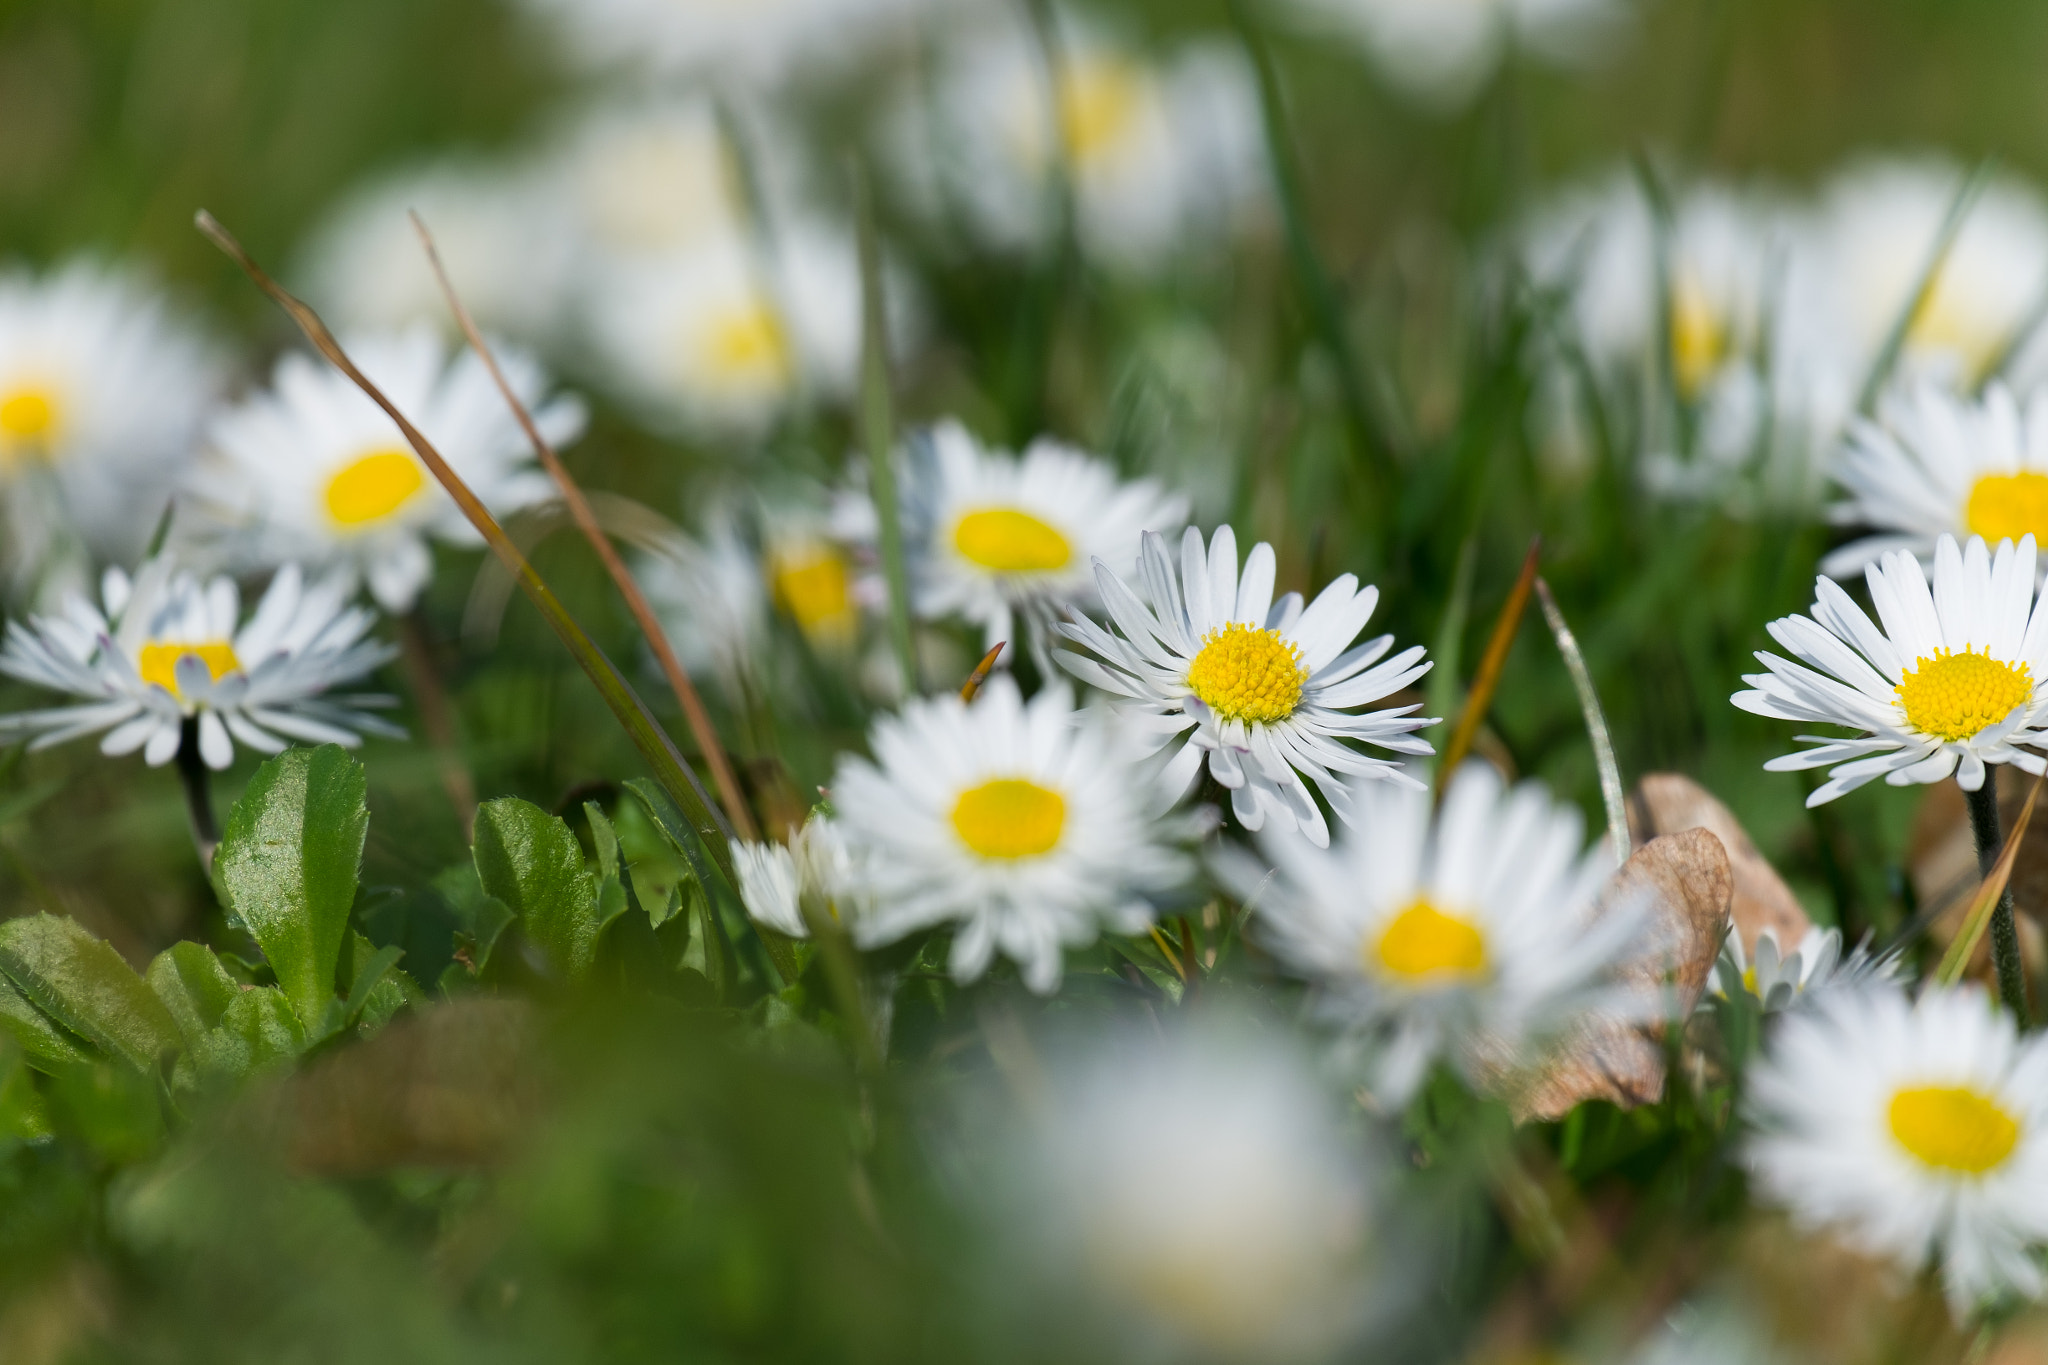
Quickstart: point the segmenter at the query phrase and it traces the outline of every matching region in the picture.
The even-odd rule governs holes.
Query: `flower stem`
[[[2024,1028],[2028,1021],[2025,977],[2017,935],[2013,899],[2009,888],[2002,893],[1989,921],[1991,943],[2000,999]],[[2003,842],[1996,793],[1995,773],[1988,773],[1979,790],[1965,793],[1981,874],[1989,876],[1999,857]]]
[[[209,771],[200,753],[198,717],[189,715],[182,722],[180,745],[176,755],[176,762],[185,795],[192,839],[203,868],[210,874],[212,862],[221,837],[212,803]]]

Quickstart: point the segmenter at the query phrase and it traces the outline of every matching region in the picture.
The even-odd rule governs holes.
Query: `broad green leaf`
[[[165,950],[152,961],[144,979],[168,1009],[188,1047],[216,1025],[241,988],[209,947],[185,940]]]
[[[433,880],[434,889],[458,921],[456,956],[459,964],[466,966],[470,975],[480,975],[487,965],[495,945],[504,930],[516,917],[502,901],[484,892],[474,862],[449,866]]]
[[[605,878],[617,878],[620,874],[620,841],[612,825],[596,802],[584,802],[584,810],[590,827],[599,865],[600,875]]]
[[[39,1070],[50,1071],[59,1067],[91,1064],[101,1059],[99,1054],[87,1043],[58,1024],[34,1004],[5,975],[0,975],[0,1032],[13,1040]]]
[[[281,986],[302,1020],[321,1021],[335,993],[336,967],[354,899],[368,821],[363,767],[338,746],[289,750],[262,765],[232,810],[214,864],[214,877],[225,903],[261,946]]]
[[[565,822],[516,797],[484,802],[477,814],[473,855],[482,888],[518,915],[528,936],[573,980],[585,977],[595,962],[598,939],[606,920],[600,914],[598,881],[586,867],[580,845]]]
[[[347,999],[339,1013],[339,1025],[344,1026],[357,1019],[374,993],[403,955],[403,950],[394,944],[378,949],[360,934],[351,933],[343,975],[348,991]]]
[[[274,986],[241,991],[223,1014],[222,1021],[192,1048],[192,1060],[199,1071],[243,1080],[259,1071],[288,1062],[307,1046],[307,1033],[287,997]]]
[[[0,923],[0,968],[29,1000],[67,1029],[141,1069],[153,1068],[159,1057],[181,1045],[176,1021],[156,995],[111,946],[69,919],[41,914]]]

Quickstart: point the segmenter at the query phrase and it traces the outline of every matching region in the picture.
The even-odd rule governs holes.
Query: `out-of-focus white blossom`
[[[1360,44],[1389,83],[1423,104],[1441,107],[1461,105],[1476,92],[1513,47],[1555,62],[1573,64],[1599,54],[1630,14],[1626,0],[1287,0],[1304,26]]]

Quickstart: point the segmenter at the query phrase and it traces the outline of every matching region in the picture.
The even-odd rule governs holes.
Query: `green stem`
[[[2017,934],[2013,898],[2009,887],[2001,895],[1990,921],[1991,946],[2001,1002],[2012,1012],[2022,1028],[2027,1027],[2028,1017],[2025,976]],[[1988,771],[1979,790],[1965,793],[1981,874],[1990,875],[2004,846],[1996,794],[1996,773]]]
[[[921,690],[912,635],[909,592],[894,463],[895,438],[892,391],[888,368],[887,322],[879,244],[876,231],[871,193],[862,167],[857,160],[852,165],[861,282],[863,331],[860,420],[879,523],[880,548],[887,588],[889,631],[908,695]]]
[[[198,716],[188,716],[182,721],[180,745],[175,760],[186,800],[192,840],[203,868],[210,873],[215,852],[222,838],[211,800],[210,773],[200,753]]]

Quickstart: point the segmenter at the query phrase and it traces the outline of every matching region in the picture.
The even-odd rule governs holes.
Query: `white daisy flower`
[[[1155,266],[1185,240],[1212,232],[1252,203],[1262,189],[1260,124],[1254,84],[1235,50],[1192,45],[1165,61],[1154,61],[1079,24],[1062,24],[1062,86],[1050,108],[1043,53],[1022,24],[985,24],[947,49],[933,89],[907,89],[889,129],[891,158],[910,196],[938,219],[963,209],[970,228],[986,243],[1014,251],[1044,243],[1058,224],[1054,174],[1063,162],[1071,176],[1078,232],[1090,253],[1127,269]]]
[[[804,71],[840,65],[892,37],[909,38],[916,15],[933,6],[935,0],[747,0],[743,5],[716,0],[527,0],[528,7],[553,23],[584,61],[754,84],[776,83]]]
[[[1382,74],[1394,85],[1419,102],[1440,107],[1459,106],[1474,95],[1512,45],[1563,63],[1581,62],[1597,53],[1630,10],[1624,0],[1291,0],[1307,24],[1362,45]]]
[[[1755,997],[1764,1013],[1777,1013],[1805,1000],[1808,991],[1828,984],[1842,963],[1840,930],[1811,925],[1799,943],[1787,954],[1779,943],[1775,929],[1767,926],[1758,933],[1753,962],[1743,949],[1741,929],[1732,922],[1708,984],[1711,993],[1727,1000],[1745,994]]]
[[[1830,993],[1814,1010],[1797,1012],[1779,1025],[1748,1082],[1751,1114],[1762,1130],[1749,1151],[1758,1185],[1808,1228],[1826,1228],[1865,1253],[1887,1257],[1912,1274],[1937,1257],[1950,1303],[1959,1317],[1988,1297],[2010,1293],[2037,1298],[2046,1286],[2037,1256],[2048,1242],[2048,1039],[2023,1037],[1978,989],[1929,990],[1913,1003],[1894,985],[1873,985],[1861,990]]]
[[[803,907],[806,900],[851,930],[868,910],[860,862],[837,821],[828,815],[814,812],[801,828],[793,831],[788,845],[735,841],[732,845],[741,898],[749,915],[769,928],[793,938],[808,938],[810,931]]]
[[[248,530],[250,553],[261,562],[302,561],[314,566],[345,566],[365,578],[375,599],[389,612],[408,611],[431,574],[430,538],[468,546],[481,538],[385,413],[321,358],[293,352],[279,359],[270,388],[217,415],[212,424],[208,461],[196,473],[194,488],[224,524]],[[474,492],[498,516],[553,496],[553,484],[532,462],[531,446],[482,362],[466,347],[452,357],[446,345],[422,324],[404,332],[343,341],[358,366],[429,439]],[[574,439],[584,426],[583,406],[571,397],[546,398],[547,380],[538,366],[518,350],[493,346],[498,361],[547,438],[558,447]]]
[[[0,736],[42,748],[106,730],[100,751],[115,756],[141,750],[148,765],[161,766],[177,755],[186,729],[194,730],[199,755],[214,770],[230,765],[235,740],[266,754],[280,752],[290,740],[356,746],[364,734],[404,737],[402,732],[361,709],[392,704],[380,696],[325,697],[327,690],[368,673],[396,654],[391,647],[364,638],[375,622],[375,613],[350,605],[351,585],[339,574],[308,585],[296,564],[282,566],[247,623],[241,621],[237,586],[225,576],[203,582],[162,555],[142,565],[133,580],[116,568],[105,573],[100,605],[73,596],[59,615],[9,623],[0,656],[0,672],[45,688],[88,699],[82,704],[0,716]]]
[[[1041,637],[1062,605],[1098,606],[1091,562],[1102,561],[1121,576],[1135,577],[1143,533],[1176,533],[1187,521],[1187,501],[1148,478],[1125,482],[1108,463],[1046,437],[1034,441],[1021,457],[984,448],[959,422],[948,419],[911,444],[902,494],[917,613],[927,619],[962,618],[983,628],[986,647],[1017,639],[1018,613],[1027,618],[1034,641]]]
[[[1753,687],[1730,698],[1739,708],[1774,718],[1836,725],[1867,732],[1858,738],[1799,736],[1819,746],[1771,760],[1767,771],[1797,771],[1834,765],[1828,780],[1807,798],[1816,807],[1883,775],[1889,785],[1939,782],[1953,773],[1965,792],[1981,788],[1988,764],[2009,763],[2039,774],[2048,761],[2018,746],[2048,746],[2040,721],[2048,717],[2048,610],[2035,607],[2036,553],[2033,537],[2000,544],[1994,559],[1978,537],[1963,550],[1946,534],[1936,544],[1932,592],[1922,564],[1904,552],[1889,553],[1865,572],[1882,630],[1834,581],[1819,577],[1811,615],[1782,618],[1768,626],[1771,636],[1804,664],[1761,650],[1755,656],[1770,671],[1743,677]]]
[[[1834,578],[1855,572],[1891,550],[1904,550],[1929,563],[1940,535],[1979,536],[1992,545],[2033,534],[2037,545],[2048,539],[2048,393],[2037,393],[2023,408],[2006,387],[1994,383],[1979,400],[1924,381],[1889,389],[1880,400],[1875,421],[1856,422],[1835,463],[1834,476],[1847,495],[1829,510],[1835,522],[1868,527],[1876,532],[1832,551],[1822,562],[1822,572]]]
[[[1906,331],[1900,362],[1901,373],[1966,388],[1983,379],[2021,338],[2021,329],[2048,288],[2048,206],[2030,185],[2002,176],[1987,185],[1969,213]],[[1854,342],[1864,370],[1911,304],[1966,172],[1941,160],[1865,162],[1846,171],[1827,192],[1814,254],[1806,268],[1831,296],[1831,312]]]
[[[572,297],[576,241],[569,199],[555,192],[551,179],[528,167],[438,161],[384,176],[354,191],[330,213],[302,253],[299,275],[307,282],[306,293],[333,327],[348,331],[393,330],[423,321],[454,338],[456,323],[409,215],[416,211],[432,233],[443,264],[466,308],[483,329],[538,344],[554,334]]]
[[[1474,760],[1460,769],[1437,812],[1427,791],[1377,783],[1358,794],[1355,826],[1335,848],[1320,848],[1280,831],[1258,840],[1265,864],[1240,851],[1223,855],[1218,869],[1253,914],[1253,922],[1279,959],[1319,988],[1318,1013],[1345,1031],[1349,1044],[1369,1049],[1373,1086],[1396,1103],[1406,1099],[1434,1061],[1447,1061],[1481,1077],[1505,1062],[1517,1062],[1592,1005],[1600,973],[1617,960],[1638,929],[1639,917],[1618,907],[1596,917],[1596,901],[1615,866],[1602,844],[1585,845],[1582,815],[1531,781],[1508,791],[1492,767]]]
[[[1100,931],[1139,933],[1153,918],[1147,895],[1172,889],[1192,871],[1188,860],[1165,841],[1171,827],[1154,816],[1156,803],[1115,734],[1093,716],[1076,712],[1067,689],[1051,685],[1026,704],[1009,674],[997,674],[971,705],[952,695],[910,702],[900,713],[879,721],[870,737],[875,760],[842,757],[831,790],[845,836],[865,864],[861,888],[873,904],[855,923],[856,941],[872,947],[942,923],[956,922],[950,969],[961,983],[978,978],[998,950],[1017,963],[1029,988],[1047,994],[1060,984],[1063,947],[1091,943]]]
[[[8,502],[7,556],[15,573],[32,574],[47,567],[46,557],[79,545],[101,559],[124,559],[140,553],[194,450],[202,419],[222,380],[222,366],[205,336],[132,272],[81,260],[40,277],[21,272],[0,272],[0,491]],[[72,564],[70,577],[91,581],[82,564]]]
[[[571,207],[580,255],[597,260],[668,256],[743,232],[747,218],[745,183],[714,104],[707,99],[677,99],[606,107],[583,117],[565,131],[547,160],[553,169],[555,195]],[[778,139],[761,138],[757,145],[773,151],[782,145]]]
[[[639,557],[635,575],[684,667],[692,673],[713,673],[734,697],[741,696],[767,641],[768,603],[758,558],[728,519],[718,521],[708,535],[698,539],[675,535],[658,549]]]
[[[1159,535],[1146,533],[1141,554],[1142,597],[1104,564],[1094,566],[1098,587],[1117,635],[1082,616],[1057,628],[1088,654],[1061,651],[1054,657],[1079,678],[1120,698],[1127,721],[1158,737],[1154,749],[1167,755],[1158,780],[1177,798],[1193,785],[1206,754],[1210,775],[1232,793],[1232,810],[1245,829],[1259,830],[1270,817],[1285,828],[1299,827],[1319,848],[1329,845],[1328,824],[1308,786],[1310,782],[1346,822],[1354,819],[1354,793],[1340,773],[1419,786],[1396,762],[1363,754],[1343,741],[1356,740],[1398,753],[1428,755],[1435,750],[1412,732],[1437,722],[1413,715],[1416,705],[1360,714],[1356,709],[1411,685],[1430,668],[1418,645],[1380,663],[1392,645],[1391,634],[1351,648],[1378,603],[1378,590],[1345,573],[1306,606],[1297,592],[1272,601],[1276,560],[1270,544],[1255,545],[1240,577],[1234,531],[1219,526],[1206,550],[1196,527],[1184,532],[1178,573]]]

